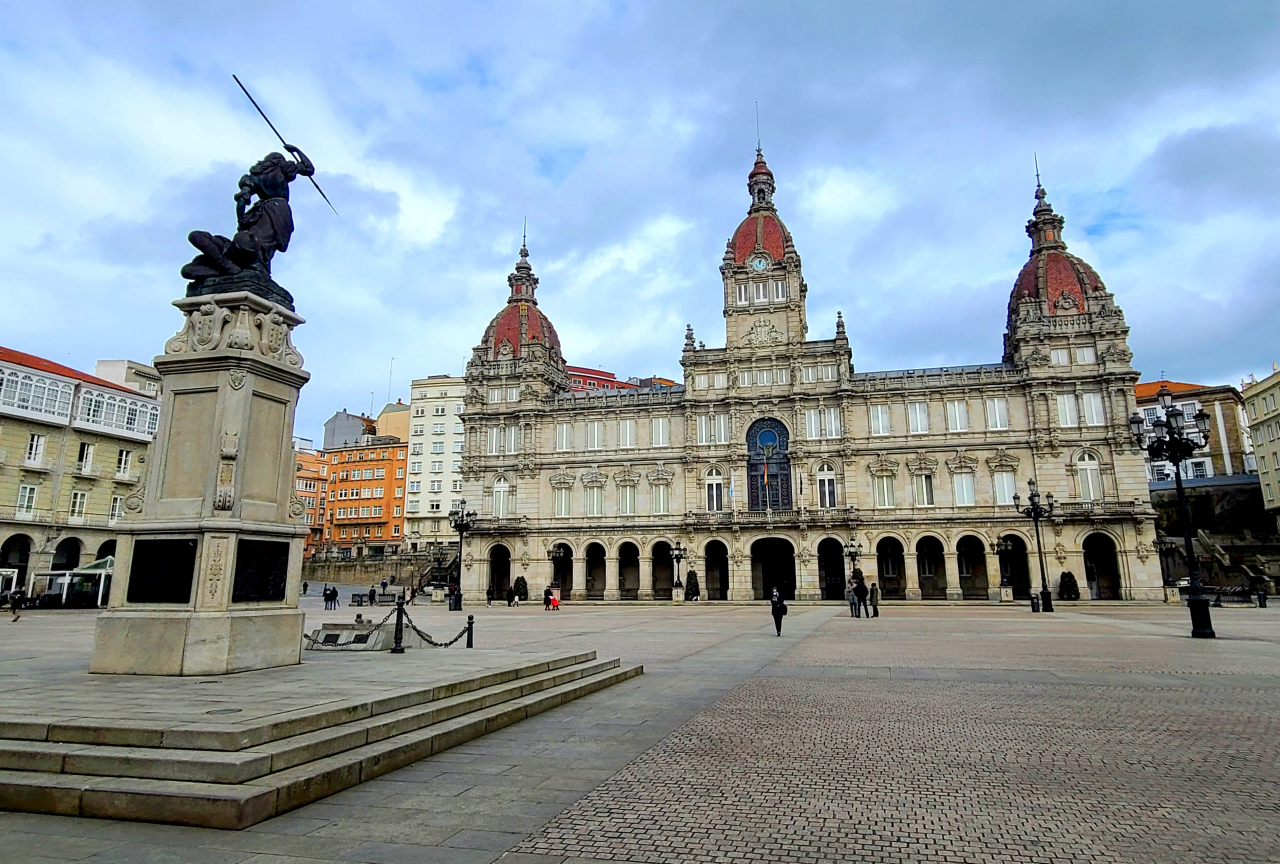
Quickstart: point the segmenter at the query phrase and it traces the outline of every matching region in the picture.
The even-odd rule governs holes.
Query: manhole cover
[[[210,715],[227,715],[236,713],[240,713],[242,709],[234,708],[228,708],[224,709],[216,709],[205,712]]]

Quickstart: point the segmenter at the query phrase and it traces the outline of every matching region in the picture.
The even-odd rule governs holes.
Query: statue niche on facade
[[[243,290],[293,309],[292,296],[271,279],[271,262],[275,253],[287,251],[294,227],[289,198],[289,183],[299,176],[313,176],[314,165],[299,148],[286,144],[284,148],[298,159],[294,162],[278,152],[271,152],[241,177],[235,199],[238,231],[230,238],[198,230],[188,234],[189,242],[201,252],[181,269],[181,275],[190,281],[186,296],[194,296]]]

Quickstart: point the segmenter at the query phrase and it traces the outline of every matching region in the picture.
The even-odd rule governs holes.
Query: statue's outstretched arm
[[[293,145],[285,144],[285,149],[297,158],[296,169],[296,173],[303,176],[312,176],[315,172],[314,165],[309,159],[300,149]]]

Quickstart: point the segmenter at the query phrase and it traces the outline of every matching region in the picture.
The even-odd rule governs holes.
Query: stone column
[[[804,557],[804,565],[799,564],[801,559],[797,556],[797,581],[796,600],[821,600],[821,588],[819,584],[818,561],[816,554]]]
[[[1000,562],[998,553],[988,548],[986,552],[987,586],[988,599],[992,602],[1012,602],[1012,588],[1001,589]],[[1005,593],[1008,595],[1006,600]]]
[[[752,566],[750,556],[735,556],[731,554],[729,560],[729,599],[735,601],[749,601],[755,599],[752,581]]]
[[[904,553],[905,577],[905,600],[920,600],[922,595],[919,585],[918,568],[918,559],[916,553],[909,549]]]
[[[570,600],[587,600],[586,578],[587,574],[585,552],[584,550],[580,555],[576,555],[572,560],[573,581]]]
[[[951,601],[963,600],[963,592],[959,580],[959,559],[958,554],[952,553],[950,563],[946,560],[948,556],[944,552],[943,559],[943,565],[945,570],[946,590],[946,600]]]
[[[126,520],[121,526],[109,607],[96,621],[92,672],[167,675],[216,675],[299,663],[305,614],[297,609],[304,539],[310,530],[300,522],[305,509],[296,495],[292,432],[298,392],[309,378],[291,341],[292,329],[303,322],[291,306],[263,298],[263,276],[246,271],[223,286],[247,289],[188,297],[173,302],[186,315],[186,324],[152,363],[162,376],[164,395],[158,427],[141,482],[125,500]]]
[[[619,560],[615,554],[608,554],[605,560],[605,586],[603,599],[607,601],[620,600],[619,573]]]
[[[642,552],[639,562],[639,583],[637,599],[642,600],[654,600],[653,589],[652,558]]]

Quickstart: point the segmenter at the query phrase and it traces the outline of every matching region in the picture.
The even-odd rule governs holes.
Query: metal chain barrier
[[[348,643],[341,645],[335,643],[327,644],[316,640],[305,632],[303,632],[303,639],[310,643],[312,648],[330,650],[368,650],[355,647],[356,643]],[[368,633],[370,637],[380,629],[392,616],[396,614],[396,610],[392,609],[383,620],[373,627]]]
[[[427,633],[416,626],[406,611],[403,618],[408,622],[408,626],[422,639],[432,647],[443,648],[449,647],[456,643],[464,636],[469,636],[472,630],[473,620],[473,616],[468,616],[468,622],[463,628],[452,640],[443,643],[437,642]],[[471,640],[469,637],[467,647],[471,647]]]

